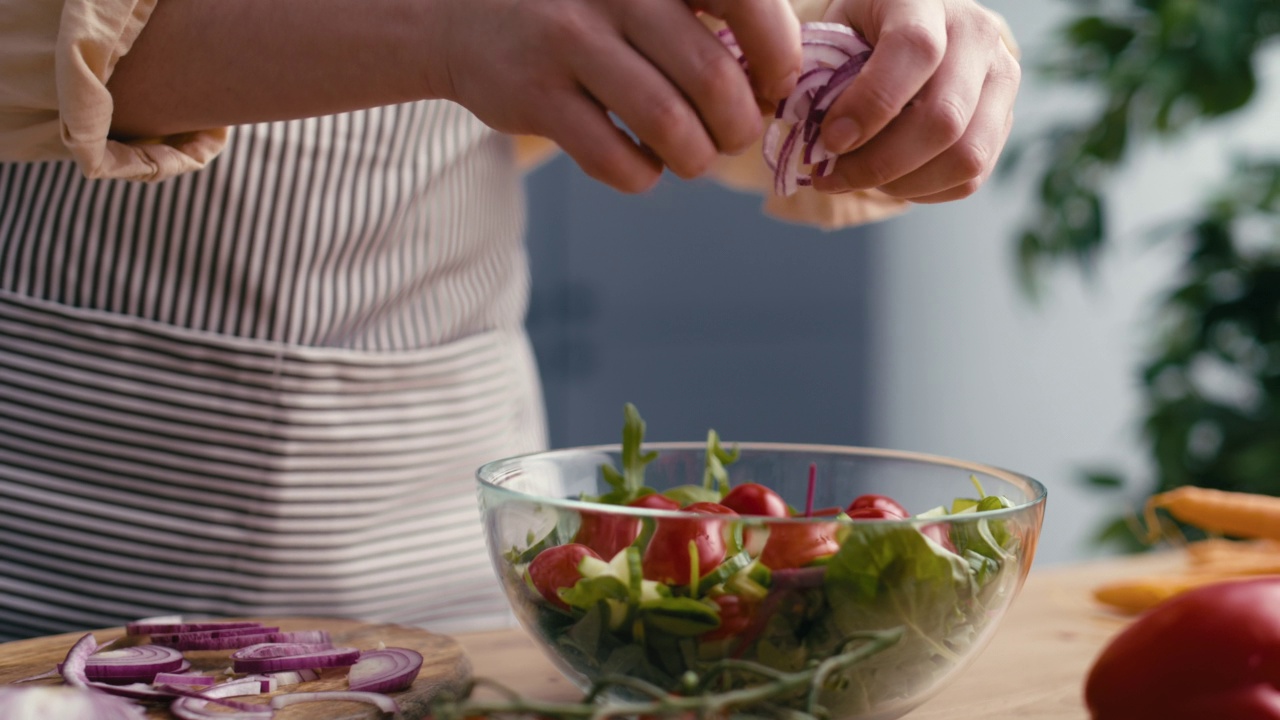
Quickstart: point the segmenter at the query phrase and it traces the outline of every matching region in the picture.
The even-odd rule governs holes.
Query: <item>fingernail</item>
[[[841,117],[834,120],[822,134],[823,143],[830,150],[842,154],[849,151],[859,138],[860,131],[854,121],[846,117]]]
[[[799,75],[798,71],[793,71],[772,86],[772,91],[769,93],[768,98],[775,101],[780,101],[788,97],[795,88],[798,81]]]

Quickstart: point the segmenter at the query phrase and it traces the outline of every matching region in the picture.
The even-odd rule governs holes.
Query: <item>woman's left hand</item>
[[[823,19],[853,26],[866,36],[875,49],[862,72],[830,108],[821,131],[825,147],[842,155],[832,175],[815,180],[815,188],[828,194],[875,187],[889,195],[919,203],[938,203],[971,196],[992,173],[1012,125],[1012,111],[1021,76],[1019,63],[1002,39],[1003,20],[972,0],[836,0]]]

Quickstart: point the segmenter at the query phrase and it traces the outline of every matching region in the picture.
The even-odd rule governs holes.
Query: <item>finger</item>
[[[789,3],[784,0],[692,0],[691,5],[725,21],[733,33],[747,61],[752,83],[758,96],[774,102],[784,99],[794,90],[802,65],[802,57],[800,23]]]
[[[932,204],[952,201],[966,198],[977,192],[990,176],[994,170],[996,165],[993,159],[979,175],[942,190],[937,190],[918,195],[899,195],[895,192],[889,193],[918,204]],[[1012,113],[1009,113],[997,141],[998,146],[1003,147],[1009,135],[1012,125]]]
[[[598,46],[576,55],[572,69],[586,90],[602,105],[614,113],[641,142],[653,150],[672,171],[683,178],[693,178],[705,173],[717,156],[717,148],[694,108],[663,74],[620,37],[600,38]]]
[[[976,110],[966,131],[956,142],[939,155],[915,170],[895,180],[878,186],[883,191],[893,196],[905,198],[921,198],[946,190],[968,186],[974,191],[990,175],[1007,140],[1011,127],[1013,107],[1017,91],[1017,80],[994,74],[989,76]]]
[[[897,0],[888,2],[859,4],[835,3],[832,13],[850,6],[876,8],[878,17],[833,17],[863,30],[873,45],[873,52],[859,75],[832,105],[823,124],[822,137],[826,147],[838,153],[846,153],[877,134],[896,117],[925,85],[941,63],[946,51],[947,35],[945,11],[937,0]]]
[[[651,189],[659,180],[662,170],[662,163],[650,153],[635,144],[630,137],[611,122],[603,108],[590,98],[581,93],[567,93],[546,104],[547,112],[543,126],[553,129],[545,134],[554,141],[591,177],[623,192],[638,193]]]
[[[666,77],[693,107],[720,152],[736,154],[746,150],[763,132],[760,112],[747,77],[739,63],[720,41],[679,2],[660,2],[645,6],[645,12],[633,12],[623,22],[622,31],[628,42]],[[624,85],[620,88],[627,94],[634,91]],[[656,97],[638,101],[651,104]]]
[[[979,54],[957,52],[942,64],[914,101],[882,131],[866,144],[838,160],[836,172],[848,187],[859,189],[878,187],[891,183],[923,166],[952,147],[967,131],[982,97],[984,80],[987,76],[987,55]],[[1001,102],[998,112],[1001,120],[1010,107]],[[824,179],[829,183],[839,182],[834,179]],[[992,123],[999,128],[999,120]]]

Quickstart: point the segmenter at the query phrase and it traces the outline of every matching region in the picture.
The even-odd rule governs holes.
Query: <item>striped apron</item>
[[[155,614],[322,615],[419,624],[444,632],[498,626],[511,617],[487,560],[475,496],[474,469],[484,461],[545,446],[536,369],[522,324],[528,290],[522,189],[508,143],[456,104],[430,101],[319,118],[234,128],[227,149],[204,170],[153,184],[85,180],[71,162],[0,164],[0,640],[108,625]]]

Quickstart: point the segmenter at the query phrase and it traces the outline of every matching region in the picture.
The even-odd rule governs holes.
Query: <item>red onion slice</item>
[[[257,679],[231,681],[212,686],[197,694],[190,694],[177,698],[170,706],[170,712],[181,720],[268,720],[274,715],[274,711],[269,705],[259,705],[230,701],[225,698],[262,694],[262,684]],[[219,705],[217,709],[208,708],[210,702]]]
[[[167,685],[167,684],[197,687],[209,687],[217,682],[215,677],[209,675],[197,674],[191,674],[180,672],[158,672],[152,681],[154,685]]]
[[[126,624],[125,629],[127,635],[144,635],[232,629],[239,628],[261,627],[261,623],[249,621],[209,621],[183,622],[179,616],[167,616],[162,618],[150,618]]]
[[[235,650],[261,643],[304,643],[320,645],[329,645],[331,641],[328,632],[312,630],[307,631],[273,632],[205,638],[192,638],[173,645],[176,649],[185,651],[206,650]]]
[[[410,686],[416,678],[423,663],[423,656],[416,651],[404,648],[390,647],[364,652],[348,673],[348,686],[352,691],[391,692],[402,690]]]
[[[158,673],[179,671],[185,666],[189,668],[189,664],[178,650],[166,647],[153,645],[140,645],[96,653],[86,658],[85,671],[86,677],[92,681],[120,684],[126,684],[138,682],[152,682]]]
[[[279,626],[273,627],[255,626],[251,627],[243,627],[173,633],[150,633],[150,640],[152,644],[169,646],[181,649],[186,645],[208,640],[212,640],[258,634],[259,635],[279,632]]]
[[[88,658],[99,648],[92,633],[85,633],[69,650],[67,655],[61,665],[60,672],[67,683],[74,687],[86,687],[90,682],[85,670]]]
[[[353,665],[360,658],[360,651],[355,648],[334,648],[293,655],[263,658],[233,658],[233,670],[238,673],[268,673],[280,671],[345,666]]]
[[[794,91],[780,103],[762,141],[762,151],[766,163],[774,175],[773,189],[776,194],[786,196],[794,194],[798,187],[811,185],[813,177],[829,175],[834,169],[836,155],[825,148],[819,137],[821,125],[830,106],[861,71],[873,48],[852,28],[834,23],[804,23],[801,27],[803,57],[802,72]],[[746,65],[741,49],[730,30],[724,29],[716,35],[734,57]]]
[[[322,691],[320,692],[303,692],[278,695],[271,699],[271,707],[280,708],[297,703],[321,701],[340,701],[369,703],[375,705],[384,713],[399,715],[399,706],[393,698],[379,693],[352,691]]]
[[[269,642],[255,644],[238,649],[230,655],[232,660],[265,659],[291,656],[331,649],[331,644]]]

